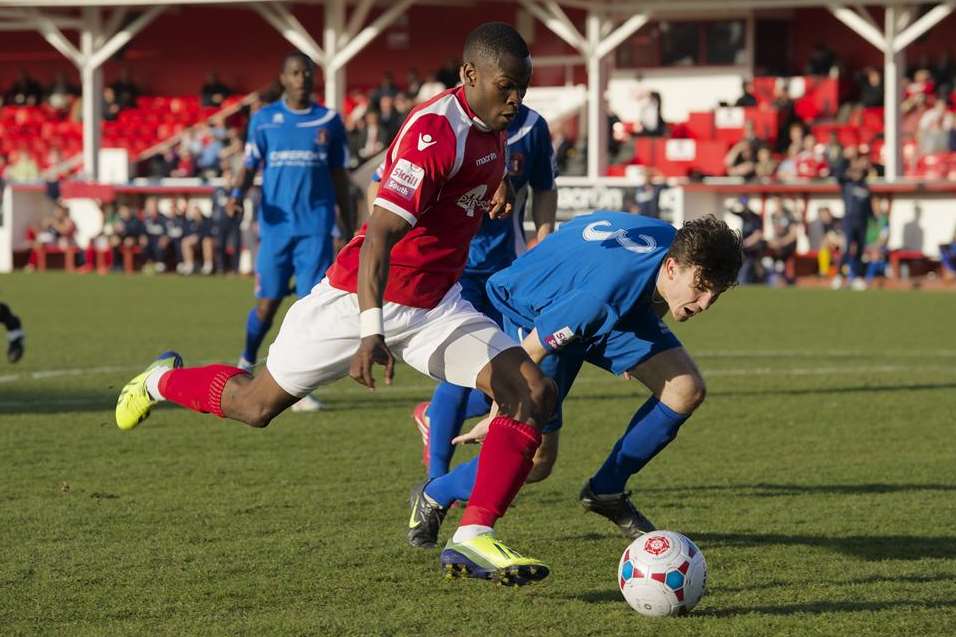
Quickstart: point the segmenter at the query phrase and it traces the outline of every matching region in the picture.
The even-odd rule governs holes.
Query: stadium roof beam
[[[325,102],[330,108],[340,109],[344,98],[346,81],[345,68],[348,62],[387,28],[411,6],[415,0],[401,0],[390,5],[385,11],[369,24],[362,26],[376,0],[359,0],[346,24],[346,10],[347,0],[324,0],[323,46],[319,45],[310,33],[282,2],[262,2],[251,4],[253,8],[289,42],[323,69],[325,88],[324,92]]]
[[[870,13],[863,7],[858,6],[852,7],[831,3],[827,7],[834,16],[884,54],[884,136],[886,153],[884,178],[891,183],[900,177],[902,162],[902,150],[900,140],[900,122],[902,71],[905,66],[904,51],[908,46],[949,15],[956,9],[956,0],[951,0],[938,4],[916,20],[912,22],[912,3],[899,2],[891,4],[886,3],[883,28],[882,32]]]
[[[594,179],[607,173],[607,104],[605,95],[607,88],[607,71],[604,58],[649,21],[651,15],[645,11],[631,14],[619,25],[605,12],[606,6],[598,3],[591,3],[585,21],[585,35],[581,34],[562,9],[559,2],[553,0],[538,2],[534,0],[520,0],[522,6],[552,31],[581,53],[585,60],[588,78],[587,123],[587,176]]]

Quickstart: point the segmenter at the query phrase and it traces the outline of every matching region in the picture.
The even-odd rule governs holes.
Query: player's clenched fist
[[[375,385],[371,367],[376,363],[385,366],[385,381],[388,386],[392,383],[394,372],[394,357],[386,345],[382,335],[375,334],[362,338],[359,348],[352,360],[350,367],[349,374],[352,379],[370,389],[374,389]]]

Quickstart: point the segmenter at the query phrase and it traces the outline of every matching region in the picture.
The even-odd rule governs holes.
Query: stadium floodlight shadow
[[[743,533],[691,532],[687,536],[693,537],[700,546],[711,548],[758,548],[770,545],[785,546],[803,546],[826,549],[868,561],[912,561],[922,559],[956,559],[956,536],[884,535],[867,536],[863,535],[844,536],[828,535],[802,535]]]
[[[722,607],[701,608],[694,611],[691,616],[713,617],[720,618],[757,614],[781,616],[800,614],[820,614],[843,613],[875,612],[901,608],[909,608],[925,610],[956,608],[956,600],[947,600],[935,601],[923,599],[905,599],[880,602],[824,600],[781,605]]]

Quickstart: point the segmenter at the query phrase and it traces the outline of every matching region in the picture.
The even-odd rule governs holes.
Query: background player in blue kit
[[[471,242],[467,264],[461,279],[462,296],[481,312],[500,323],[500,315],[488,299],[484,288],[490,276],[506,267],[527,250],[523,227],[528,198],[531,197],[531,215],[536,227],[536,240],[540,241],[553,231],[557,204],[556,171],[550,133],[546,120],[535,111],[523,105],[507,129],[506,157],[510,183],[515,199],[512,216],[501,219],[492,219],[486,216],[478,233]],[[452,439],[459,433],[465,418],[487,413],[491,402],[479,391],[443,382],[437,386],[430,402],[420,403],[413,412],[413,417],[421,432],[425,445],[423,461],[427,464],[429,479],[448,473],[453,450]]]
[[[350,202],[345,128],[339,114],[313,102],[314,65],[306,55],[296,52],[285,57],[279,78],[284,90],[282,98],[255,113],[249,126],[245,160],[226,206],[227,212],[233,215],[251,185],[258,169],[262,168],[262,194],[258,218],[260,241],[256,265],[256,306],[248,313],[245,347],[238,366],[249,370],[256,363],[259,347],[269,330],[282,299],[290,293],[290,280],[294,273],[297,296],[304,297],[323,277],[333,258],[332,231],[338,203],[338,228],[346,240],[354,234],[354,217]],[[318,402],[307,396],[296,407],[297,411],[319,408]]]
[[[631,538],[655,528],[634,505],[625,489],[627,481],[673,440],[681,426],[705,398],[705,384],[692,358],[661,319],[668,311],[674,320],[684,321],[709,308],[724,291],[735,285],[742,259],[740,235],[712,215],[694,220],[677,230],[665,222],[620,212],[601,212],[572,219],[540,245],[488,280],[487,291],[490,301],[503,316],[505,332],[520,341],[532,359],[558,384],[559,403],[553,420],[543,429],[551,444],[543,441],[531,475],[539,481],[547,476],[557,456],[559,430],[562,424],[561,405],[584,361],[613,373],[641,381],[654,394],[638,409],[601,468],[585,484],[579,497],[584,507],[613,521]],[[408,541],[414,546],[434,547],[445,512],[454,501],[468,499],[478,463],[473,461],[457,466],[453,472],[426,482],[413,497]],[[456,442],[478,441],[483,435],[484,421]]]
[[[21,321],[5,303],[0,302],[0,321],[5,327],[7,331],[7,357],[9,362],[14,363],[18,362],[22,358],[24,351],[24,345],[25,337]]]

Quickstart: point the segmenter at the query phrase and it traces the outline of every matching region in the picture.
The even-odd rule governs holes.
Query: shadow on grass
[[[787,484],[757,483],[753,484],[718,485],[702,485],[679,487],[650,487],[641,489],[642,494],[673,492],[685,492],[689,494],[701,492],[732,492],[736,496],[770,497],[812,495],[861,495],[928,492],[933,491],[956,491],[956,484],[903,484],[881,483],[809,485]]]
[[[714,533],[701,532],[687,534],[702,546],[709,547],[757,548],[771,546],[798,546],[817,547],[840,552],[861,559],[873,561],[907,561],[927,558],[942,559],[956,559],[956,536],[920,536],[916,535],[832,536],[747,533]]]
[[[923,610],[932,609],[946,609],[956,607],[956,600],[929,601],[925,600],[897,600],[881,602],[821,600],[794,604],[774,605],[766,606],[710,608],[706,608],[694,611],[692,615],[708,617],[730,617],[755,614],[784,616],[799,614],[822,614],[841,613],[874,612],[904,608],[911,608]]]
[[[112,411],[115,407],[119,389],[87,390],[59,390],[51,384],[48,391],[17,389],[0,391],[0,414],[48,414],[105,411]]]

